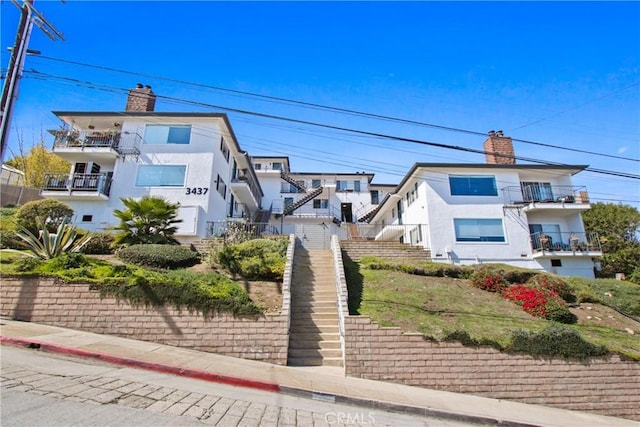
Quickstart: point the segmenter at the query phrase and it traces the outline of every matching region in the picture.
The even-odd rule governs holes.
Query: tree
[[[8,165],[20,170],[25,173],[25,186],[39,188],[43,186],[45,173],[69,173],[70,169],[70,163],[53,153],[47,149],[43,141],[31,147],[28,154],[24,154],[22,147],[20,149],[21,154],[13,158],[6,162]]]
[[[623,273],[627,276],[631,276],[635,269],[640,269],[640,212],[632,206],[620,204],[613,204],[597,202],[591,205],[591,209],[583,213],[583,219],[586,231],[597,232],[599,236],[604,254],[602,258],[600,276],[605,277],[614,277],[616,273]]]
[[[176,219],[180,203],[171,203],[161,198],[150,196],[144,196],[139,201],[129,197],[121,199],[126,208],[125,210],[115,210],[114,215],[121,221],[118,226],[113,227],[114,230],[119,230],[115,237],[113,246],[118,247],[122,245],[147,244],[176,244],[180,243],[173,237],[178,228],[172,225],[183,221]]]

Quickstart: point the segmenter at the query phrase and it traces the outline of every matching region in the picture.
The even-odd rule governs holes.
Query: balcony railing
[[[561,254],[564,253],[583,253],[602,252],[601,245],[597,233],[593,232],[556,232],[550,233],[538,232],[530,235],[532,249],[534,254],[541,253]]]
[[[584,204],[589,203],[589,197],[585,186],[537,185],[530,185],[524,184],[520,186],[510,186],[502,189],[506,204],[513,204],[548,203],[566,203]]]
[[[106,174],[98,173],[96,174],[46,174],[44,180],[42,191],[57,191],[70,193],[74,191],[87,192],[93,192],[109,196],[112,179]]]
[[[54,136],[54,149],[59,148],[76,148],[80,149],[91,148],[108,148],[113,149],[120,154],[139,154],[139,145],[141,141],[141,137],[135,133],[110,131],[97,131],[93,130],[87,131],[80,131],[66,129],[51,131]]]
[[[260,191],[256,182],[251,175],[247,169],[237,169],[234,173],[231,182],[234,183],[239,183],[246,184],[254,197],[258,206],[261,204],[262,196],[260,195]]]

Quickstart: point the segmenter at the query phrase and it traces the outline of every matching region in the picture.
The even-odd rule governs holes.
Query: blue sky
[[[28,57],[13,118],[10,146],[15,152],[18,134],[29,147],[44,131],[49,147],[52,141],[46,130],[58,128],[59,122],[50,111],[123,111],[127,92],[138,82],[151,85],[159,98],[155,111],[223,111],[225,107],[481,150],[485,132],[499,129],[516,140],[514,144],[518,156],[571,164],[587,164],[594,168],[640,175],[640,2],[200,2],[38,1],[34,5],[66,38],[54,43],[35,27],[29,48],[41,50],[42,55]],[[228,113],[241,146],[253,155],[289,155],[293,171],[375,172],[377,183],[398,183],[414,162],[485,162],[482,155],[396,141],[236,113]],[[573,179],[576,184],[588,187],[592,200],[618,201],[640,207],[640,180],[583,171]],[[338,107],[450,128],[446,130],[329,111],[215,89],[221,88]],[[6,70],[18,20],[18,9],[9,1],[1,1],[2,69]],[[522,140],[622,157],[614,158],[518,142]],[[198,105],[178,101],[196,101]]]

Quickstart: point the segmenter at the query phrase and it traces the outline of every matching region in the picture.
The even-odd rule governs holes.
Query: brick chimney
[[[503,132],[500,130],[496,132],[492,130],[488,132],[488,137],[483,144],[483,148],[485,152],[485,156],[487,164],[516,164],[515,154],[511,137],[507,137],[503,136]]]
[[[135,88],[130,90],[128,96],[126,107],[126,111],[131,112],[150,112],[154,111],[156,99],[156,97],[151,89],[149,85],[144,86],[140,83],[138,83]]]

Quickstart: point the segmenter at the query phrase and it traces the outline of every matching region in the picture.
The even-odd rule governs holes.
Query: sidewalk
[[[2,344],[38,348],[43,351],[93,358],[112,363],[228,384],[302,396],[321,400],[420,415],[438,416],[464,421],[516,426],[609,427],[640,426],[638,422],[586,413],[479,397],[344,376],[342,368],[324,367],[290,367],[234,358],[164,345],[78,331],[31,323],[0,319],[0,340]]]

